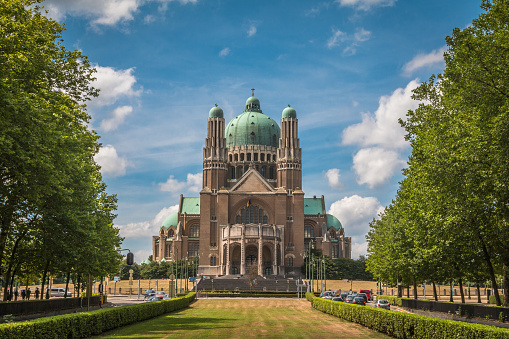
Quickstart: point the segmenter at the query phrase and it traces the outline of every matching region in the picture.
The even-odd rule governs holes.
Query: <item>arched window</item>
[[[234,160],[237,161],[238,161],[238,154],[234,154]]]
[[[198,256],[199,248],[199,243],[189,243],[189,246],[188,253],[190,257],[196,257]]]
[[[293,267],[293,257],[288,257],[287,260],[287,267]]]
[[[240,161],[244,161],[244,153],[241,153],[240,156]]]
[[[269,154],[267,154],[267,162],[270,162],[271,160],[271,155]]]
[[[257,205],[252,205],[252,204],[245,207],[238,211],[236,217],[236,224],[268,224],[268,217],[262,208]]]
[[[199,238],[199,225],[194,225],[190,227],[189,237],[194,238]]]
[[[172,229],[170,229],[168,235],[169,238],[173,238],[174,236],[174,230]]]
[[[210,259],[210,266],[216,266],[217,264],[217,257],[215,256],[211,256]]]
[[[314,238],[314,230],[312,226],[306,225],[305,228],[305,232],[304,234],[305,238]]]

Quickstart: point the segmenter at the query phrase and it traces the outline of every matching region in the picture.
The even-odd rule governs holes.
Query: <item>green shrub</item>
[[[376,300],[380,299],[384,299],[388,300],[391,305],[397,306],[401,306],[402,304],[402,298],[392,296],[382,295],[378,295],[376,299]]]
[[[496,304],[496,300],[495,295],[490,295],[488,300],[490,304]],[[504,301],[504,295],[499,295],[500,297],[501,302],[503,305]]]
[[[305,295],[307,300],[311,302],[312,302],[312,300],[315,296],[315,294],[310,292],[307,292]]]
[[[195,298],[195,293],[190,293],[183,297],[139,304],[115,308],[108,308],[95,311],[71,314],[42,318],[31,321],[3,324],[0,325],[0,339],[7,338],[84,338],[99,334],[120,327],[149,319],[170,312],[187,307]]]
[[[107,302],[107,295],[105,294],[103,294],[103,300],[102,302],[103,304]],[[81,296],[82,299],[86,298],[86,292],[81,292],[80,296]],[[100,294],[98,293],[92,293],[92,296],[100,296]]]
[[[313,298],[312,305],[315,309],[349,321],[357,323],[392,337],[399,338],[433,339],[450,338],[467,338],[472,339],[483,338],[496,339],[509,338],[509,330],[485,325],[466,323],[428,317],[412,314],[393,311],[345,303],[332,301],[320,298]]]

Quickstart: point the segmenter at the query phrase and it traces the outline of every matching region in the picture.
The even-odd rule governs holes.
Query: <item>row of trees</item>
[[[405,285],[416,285],[423,282],[440,283],[459,283],[463,303],[463,286],[466,281],[479,285],[490,279],[496,297],[497,305],[501,304],[498,292],[500,279],[496,275],[503,276],[505,292],[509,290],[509,35],[509,3],[505,0],[484,0],[481,7],[485,11],[464,30],[455,29],[450,37],[446,38],[448,49],[444,55],[446,67],[443,73],[432,77],[414,91],[414,99],[422,102],[418,109],[408,112],[406,121],[401,121],[412,147],[412,152],[395,200],[383,213],[380,220],[372,220],[368,236],[368,269],[380,280],[395,283],[402,280]],[[504,301],[505,306],[509,306],[507,296]]]
[[[342,280],[346,279],[351,280],[359,280],[368,281],[373,280],[373,275],[366,268],[366,259],[363,255],[357,259],[343,258],[331,259],[330,257],[323,255],[321,250],[317,249],[311,249],[310,254],[305,257],[304,264],[301,269],[307,280],[313,276],[315,278],[319,276],[323,278],[324,274],[326,279],[337,280]]]
[[[133,280],[142,279],[168,279],[173,274],[177,278],[185,278],[197,276],[198,263],[197,258],[188,258],[181,259],[176,262],[163,261],[159,262],[152,260],[152,256],[150,255],[148,264],[144,263],[139,264],[135,263],[132,265],[127,265],[125,261],[121,264],[120,269],[117,273],[121,280],[128,280],[130,275],[128,270],[133,269]]]
[[[82,275],[102,276],[117,271],[122,256],[117,252],[122,241],[113,225],[116,197],[108,194],[94,157],[100,147],[98,134],[88,129],[89,118],[84,103],[99,93],[91,85],[95,70],[81,52],[66,50],[61,39],[62,26],[40,13],[39,0],[0,0],[0,178],[0,276],[6,291],[15,279],[27,283],[40,280],[45,283],[47,276],[62,273],[79,281]]]

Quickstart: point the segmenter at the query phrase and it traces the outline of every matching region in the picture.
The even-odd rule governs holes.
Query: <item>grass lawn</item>
[[[158,338],[179,337],[202,338],[210,337],[233,338],[249,338],[266,337],[279,338],[283,337],[294,338],[387,338],[389,337],[356,324],[344,321],[313,309],[308,301],[304,300],[256,299],[200,299],[192,304],[189,308],[105,333],[99,338]]]

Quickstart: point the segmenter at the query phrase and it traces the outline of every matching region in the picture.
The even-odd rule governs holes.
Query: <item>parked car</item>
[[[348,295],[345,300],[346,303],[353,303],[355,296],[353,295]]]
[[[322,297],[320,298],[328,297],[332,297],[334,296],[334,292],[330,291],[324,291],[326,292],[322,292],[320,296]]]
[[[154,296],[158,297],[160,301],[161,300],[164,298],[165,294],[165,292],[163,291],[156,291],[154,294]]]
[[[362,289],[358,292],[363,293],[365,293],[367,295],[368,301],[371,300],[372,300],[372,295],[371,290],[367,289]]]
[[[53,297],[64,297],[66,294],[66,292],[64,288],[51,288],[50,292],[50,296]],[[67,291],[67,297],[72,297],[72,293],[69,291]],[[48,289],[45,290],[48,291]]]
[[[147,298],[154,295],[155,294],[155,290],[153,289],[146,289],[144,293],[144,297]]]
[[[365,302],[368,302],[368,298],[369,299],[367,294],[363,293],[359,293],[355,296],[359,297],[363,297],[365,300]]]
[[[374,307],[378,308],[382,308],[385,309],[390,310],[390,304],[388,300],[384,299],[378,299],[375,303]]]
[[[348,293],[346,292],[344,292],[340,294],[340,296],[344,301],[348,295]]]
[[[341,297],[337,296],[338,297],[332,297],[332,299],[330,300],[334,301],[343,302],[343,299]]]
[[[158,301],[162,300],[159,297],[155,296],[148,296],[150,297],[146,298],[146,302]]]
[[[353,304],[355,304],[365,306],[366,303],[364,297],[355,297],[353,300]]]

